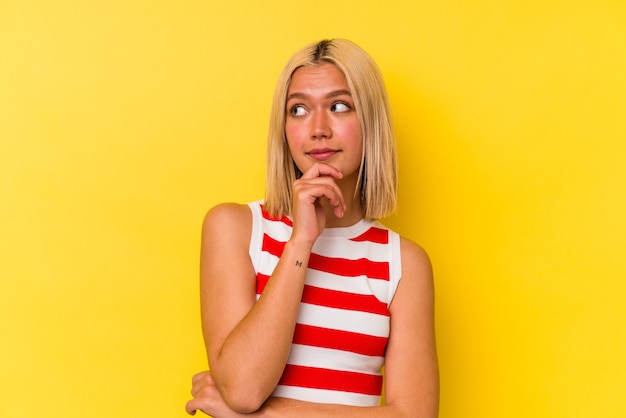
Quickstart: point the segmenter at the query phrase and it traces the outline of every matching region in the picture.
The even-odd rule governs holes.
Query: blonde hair
[[[363,135],[363,153],[357,190],[360,194],[364,219],[378,219],[386,216],[395,211],[397,202],[397,161],[394,137],[387,94],[382,76],[376,64],[365,51],[352,42],[342,39],[332,39],[310,44],[295,53],[285,66],[277,81],[271,110],[268,137],[265,209],[272,215],[278,217],[291,214],[292,196],[292,184],[301,174],[291,156],[285,135],[286,97],[292,75],[300,67],[331,63],[337,66],[345,76],[353,98]]]

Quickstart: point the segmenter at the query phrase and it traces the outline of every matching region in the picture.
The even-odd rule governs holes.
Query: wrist
[[[292,238],[286,243],[283,253],[280,258],[283,263],[298,268],[306,269],[309,261],[312,249],[314,243],[309,242],[305,240],[300,240]]]
[[[311,241],[312,240],[300,238],[292,235],[285,245],[285,252],[287,252],[299,255],[304,255],[309,256],[315,243],[315,240]]]

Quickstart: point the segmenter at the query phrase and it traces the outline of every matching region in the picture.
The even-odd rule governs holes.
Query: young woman
[[[347,40],[333,39],[306,46],[292,57],[281,74],[275,93],[269,131],[267,188],[265,200],[244,205],[222,204],[211,209],[204,219],[201,256],[201,298],[203,331],[210,369],[192,378],[192,399],[186,406],[190,415],[199,410],[215,417],[437,417],[438,405],[438,376],[433,319],[433,281],[429,259],[420,247],[375,221],[395,210],[397,185],[396,156],[388,103],[383,81],[375,62],[360,48]],[[384,405],[379,405],[383,389],[382,365],[384,369]]]

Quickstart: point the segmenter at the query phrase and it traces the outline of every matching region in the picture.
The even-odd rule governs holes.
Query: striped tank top
[[[297,321],[290,353],[285,369],[273,396],[316,402],[361,406],[376,406],[380,402],[383,380],[381,372],[390,329],[389,307],[401,276],[400,241],[399,235],[377,222],[362,220],[350,227],[325,229],[314,245],[307,270],[299,315]],[[249,252],[257,276],[257,301],[279,260],[292,231],[292,221],[287,216],[277,220],[263,210],[262,202],[249,203],[253,216],[253,227]]]

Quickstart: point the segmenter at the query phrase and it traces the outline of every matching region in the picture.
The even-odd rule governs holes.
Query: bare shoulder
[[[249,220],[251,217],[251,212],[249,206],[245,204],[233,203],[220,203],[209,210],[205,216],[205,222],[210,221],[238,221]]]
[[[408,277],[418,277],[422,280],[432,280],[432,265],[429,257],[425,250],[419,245],[409,239],[402,237],[400,242],[403,278]]]
[[[203,235],[210,235],[221,234],[228,230],[228,235],[232,236],[241,236],[241,238],[249,238],[249,234],[251,230],[252,220],[252,214],[249,205],[233,203],[221,203],[211,208],[204,217],[203,226]]]
[[[418,301],[424,307],[432,304],[434,290],[433,273],[431,262],[429,257],[425,250],[419,245],[407,238],[401,238],[400,246],[401,252],[401,277],[396,294],[391,305],[392,310],[405,310],[407,305],[412,306]]]

